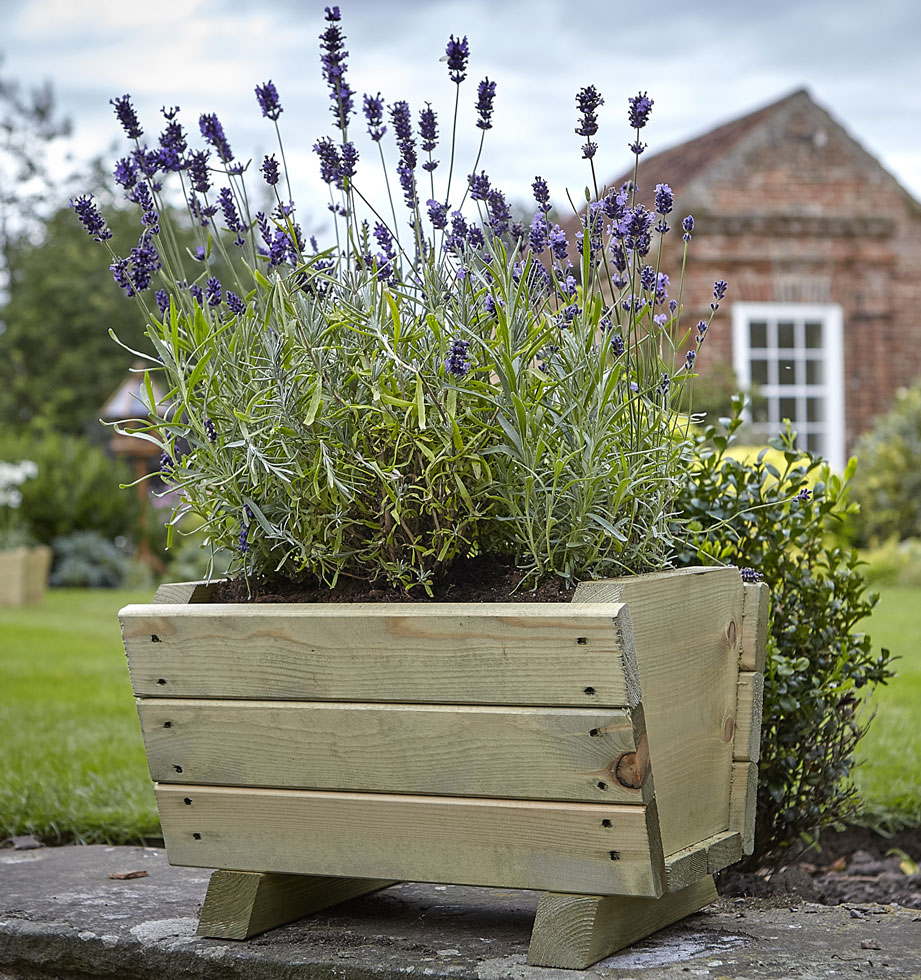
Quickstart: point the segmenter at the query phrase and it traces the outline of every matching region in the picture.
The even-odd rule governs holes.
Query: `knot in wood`
[[[626,752],[619,757],[614,767],[614,776],[616,780],[622,787],[637,790],[641,789],[645,775],[645,770],[637,756],[637,752]]]
[[[731,648],[735,650],[737,639],[737,628],[734,620],[730,620],[727,631],[728,640]]]

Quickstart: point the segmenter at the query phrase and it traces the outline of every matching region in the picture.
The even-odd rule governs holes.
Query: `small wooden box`
[[[14,606],[39,603],[43,598],[47,584],[52,556],[51,549],[46,546],[36,546],[0,550],[0,606]]]
[[[399,879],[535,889],[546,892],[538,911],[529,963],[581,967],[705,905],[715,897],[711,874],[751,851],[767,608],[765,586],[744,586],[736,569],[690,569],[580,585],[570,604],[207,604],[209,587],[197,583],[162,587],[151,606],[127,606],[119,615],[170,863],[223,869],[213,877],[199,932],[237,939]]]

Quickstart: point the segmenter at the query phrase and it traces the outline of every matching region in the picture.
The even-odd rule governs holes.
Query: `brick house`
[[[762,438],[776,433],[784,416],[792,418],[802,444],[841,468],[856,439],[891,403],[895,390],[921,377],[921,205],[805,91],[798,92],[662,153],[640,157],[639,198],[649,207],[656,183],[669,183],[676,196],[671,248],[663,269],[679,269],[680,220],[691,212],[696,222],[685,278],[686,316],[706,317],[713,280],[724,279],[731,284],[699,360],[701,375],[716,358],[731,363],[743,390],[757,383],[762,397],[754,423]],[[566,229],[571,240],[577,227],[574,218]],[[617,187],[631,175],[623,175],[609,184]]]

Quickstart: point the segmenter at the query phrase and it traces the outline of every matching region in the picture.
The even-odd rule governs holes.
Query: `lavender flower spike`
[[[89,235],[97,242],[103,242],[112,238],[112,233],[107,227],[104,219],[93,202],[92,195],[83,195],[71,201],[70,206],[75,212]]]
[[[478,99],[476,107],[478,115],[477,127],[485,131],[492,128],[491,118],[493,111],[493,106],[496,90],[496,82],[490,81],[488,77],[479,83],[478,92]]]
[[[448,356],[445,362],[445,367],[448,372],[458,377],[463,377],[470,371],[470,362],[468,358],[469,342],[461,339],[455,339],[450,346],[448,352]]]
[[[204,139],[216,149],[221,160],[226,163],[233,159],[233,154],[230,146],[225,136],[223,128],[216,114],[202,114],[199,119],[200,132]]]
[[[446,53],[445,57],[447,61],[451,80],[458,84],[466,78],[466,68],[469,55],[469,47],[467,37],[457,40],[452,33],[446,47]]]
[[[279,100],[277,89],[271,80],[260,86],[256,86],[255,91],[256,96],[262,111],[263,116],[273,121],[277,120],[283,110]]]
[[[363,111],[368,124],[368,132],[374,142],[379,142],[386,132],[386,128],[383,124],[384,116],[384,101],[379,91],[376,96],[365,94],[363,98]]]
[[[673,193],[669,185],[660,183],[655,186],[655,208],[656,212],[662,215],[667,215],[673,210],[674,200]]]
[[[144,133],[139,123],[135,110],[131,104],[130,95],[126,94],[118,98],[110,99],[110,104],[114,106],[116,114],[129,139],[137,139]]]
[[[629,107],[628,118],[630,127],[638,130],[642,128],[647,124],[649,115],[654,104],[653,100],[649,98],[646,92],[641,92],[636,96],[628,99]]]

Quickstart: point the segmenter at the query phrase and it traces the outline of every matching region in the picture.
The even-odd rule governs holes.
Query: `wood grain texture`
[[[512,603],[484,604],[328,604],[127,606],[119,612],[134,692],[141,696],[489,704],[628,707],[630,703],[622,654],[620,605]]]
[[[218,584],[218,579],[212,582],[202,581],[171,583],[163,583],[157,589],[150,603],[159,605],[166,604],[194,604],[207,603]]]
[[[386,880],[228,871],[220,870],[212,874],[200,915],[197,935],[212,938],[243,940],[267,930],[356,897],[379,890],[397,882]]]
[[[552,893],[542,896],[538,908],[527,959],[528,965],[574,969],[585,969],[607,956],[703,908],[716,900],[717,894],[712,877],[706,877],[682,890],[659,898],[608,897]]]
[[[310,702],[141,699],[138,708],[151,774],[155,781],[218,785],[602,802],[643,803],[651,798],[652,787],[642,763],[645,740],[641,731],[639,761],[631,712],[619,708],[609,710]]]
[[[732,766],[731,794],[730,799],[730,830],[740,833],[742,841],[742,851],[745,856],[753,854],[758,782],[758,768],[755,762],[734,762]]]
[[[742,843],[740,834],[733,831],[725,831],[709,838],[694,846],[683,849],[666,857],[666,885],[669,892],[679,891],[708,874],[712,874],[738,861],[742,855]]]
[[[728,824],[730,779],[735,721],[743,587],[737,568],[700,568],[579,584],[572,603],[608,601],[628,603],[648,735],[650,758],[665,854],[673,853],[725,830]]]
[[[733,757],[735,761],[758,762],[760,757],[761,732],[763,709],[764,677],[761,673],[744,671],[739,674],[734,740],[733,745]]]
[[[651,854],[644,807],[370,794],[161,785],[155,790],[171,864],[235,870],[427,881],[547,890],[589,891],[596,894],[660,895],[664,892],[663,858]]]
[[[767,635],[770,616],[770,589],[764,582],[744,585],[743,613],[741,641],[742,649],[741,666],[743,670],[763,673],[765,668]]]

